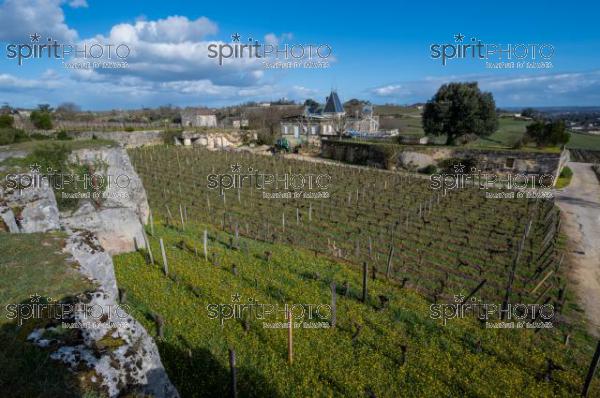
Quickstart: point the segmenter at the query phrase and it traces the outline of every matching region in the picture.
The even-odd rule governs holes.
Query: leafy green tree
[[[567,130],[564,121],[560,120],[554,121],[549,121],[537,120],[527,126],[526,131],[526,137],[537,144],[539,147],[550,146],[557,146],[566,144],[570,139],[570,134]]]
[[[66,102],[61,104],[56,108],[55,113],[59,118],[66,120],[70,120],[75,119],[76,115],[81,112],[81,108],[76,104],[72,102]]]
[[[526,117],[534,118],[536,117],[538,113],[535,109],[528,107],[529,108],[524,108],[521,112],[521,116]]]
[[[352,98],[343,104],[345,110],[347,114],[353,116],[357,114],[358,111],[359,115],[363,110],[364,106],[370,104],[369,101],[360,100],[355,98]]]
[[[488,136],[498,129],[498,118],[495,104],[492,94],[488,92],[481,92],[476,82],[457,82],[442,85],[434,96],[425,104],[422,121],[424,131],[429,135],[447,135],[447,145],[455,145],[457,138],[469,135]]]
[[[39,104],[38,107],[39,110],[43,112],[47,112],[50,113],[54,110],[53,109],[49,104]]]
[[[315,100],[308,98],[310,99],[305,100],[304,105],[306,107],[312,112],[315,112],[319,105]]]

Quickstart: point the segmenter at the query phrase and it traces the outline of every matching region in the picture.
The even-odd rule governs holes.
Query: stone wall
[[[130,132],[124,131],[94,131],[72,132],[67,133],[69,136],[75,139],[92,139],[94,136],[99,139],[112,140],[125,147],[137,147],[147,145],[163,144],[162,130],[143,130],[141,131],[134,131]]]
[[[234,132],[223,132],[214,133],[206,132],[183,131],[182,133],[174,137],[174,145],[194,146],[199,145],[207,148],[213,150],[231,147],[240,147],[243,143],[242,134]],[[256,139],[256,133],[252,132],[247,132],[252,138]]]
[[[377,167],[385,167],[385,156],[380,146],[374,145],[369,145],[357,144],[346,142],[342,142],[331,140],[322,140],[321,145],[321,156],[326,158],[353,164]]]
[[[501,173],[515,172],[520,173],[552,174],[557,175],[569,158],[569,153],[566,149],[559,153],[537,152],[530,151],[481,149],[473,148],[430,146],[403,146],[383,145],[332,140],[323,140],[321,150],[322,157],[354,164],[375,166],[385,169],[386,151],[394,150],[398,151],[393,168],[398,168],[414,170],[430,165],[437,165],[445,159],[472,159],[479,170]]]
[[[111,140],[116,142],[120,145],[126,147],[137,147],[147,145],[163,144],[162,130],[136,130],[134,131],[68,131],[66,135],[75,140],[98,138],[98,139]],[[56,130],[30,130],[28,134],[37,134],[49,137],[53,137],[59,132]]]

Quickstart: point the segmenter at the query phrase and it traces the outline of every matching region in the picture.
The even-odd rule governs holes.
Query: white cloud
[[[368,93],[377,98],[393,97],[397,101],[406,103],[426,101],[431,98],[442,84],[460,81],[477,81],[481,90],[492,92],[497,104],[508,106],[533,106],[574,104],[589,105],[597,105],[600,101],[600,70],[584,72],[553,73],[533,72],[526,74],[451,75],[447,76],[429,76],[420,80],[397,83],[392,83],[369,89]]]
[[[250,86],[259,82],[263,77],[263,69],[258,58],[249,58],[225,59],[223,65],[218,65],[216,58],[209,58],[208,45],[213,44],[222,46],[225,42],[205,40],[207,36],[214,35],[218,30],[217,24],[204,16],[194,20],[179,16],[171,16],[157,21],[138,20],[134,23],[124,23],[113,26],[107,36],[98,35],[83,41],[89,45],[96,43],[116,46],[124,43],[131,51],[127,58],[128,68],[117,70],[98,70],[98,74],[110,79],[120,78],[125,75],[139,77],[143,79],[156,82],[208,80],[217,85]]]
[[[303,86],[295,85],[293,87],[292,85],[292,90],[293,94],[296,94],[294,96],[301,98],[307,98],[316,95],[319,91],[317,90],[308,88]]]
[[[48,78],[49,76],[53,76],[54,72],[49,70],[42,74],[42,79],[25,79],[14,76],[13,75],[4,73],[0,74],[0,92],[4,91],[9,92],[16,91],[46,89],[53,89],[61,87],[62,83],[52,78]]]
[[[140,41],[159,43],[182,43],[188,41],[199,41],[203,39],[207,36],[216,34],[218,30],[217,25],[206,17],[201,17],[195,20],[190,20],[184,16],[169,16],[169,17],[155,21],[138,20],[134,25],[124,24],[118,26],[126,25],[128,30],[132,30]],[[111,32],[111,36],[118,38],[117,32]]]
[[[49,37],[61,41],[73,41],[77,39],[77,32],[73,29],[69,28],[65,22],[64,13],[60,6],[62,1],[60,0],[7,0],[0,5],[0,41],[29,41],[29,35],[36,33],[42,34],[42,38]]]
[[[372,93],[377,96],[384,97],[396,96],[402,93],[403,89],[403,86],[398,84],[389,84],[391,85],[380,86],[382,87],[377,87],[371,90]]]
[[[293,33],[284,33],[279,36],[278,36],[274,33],[269,33],[264,36],[265,45],[266,44],[268,44],[274,46],[278,46],[280,42],[290,41],[293,37]]]

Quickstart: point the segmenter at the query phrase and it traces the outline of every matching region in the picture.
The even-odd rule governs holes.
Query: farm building
[[[238,117],[228,116],[219,121],[219,125],[224,128],[231,128],[238,129],[249,126],[249,119],[245,117]]]
[[[198,108],[189,108],[181,111],[181,123],[183,127],[217,127],[217,120],[216,116],[214,112],[208,109]]]

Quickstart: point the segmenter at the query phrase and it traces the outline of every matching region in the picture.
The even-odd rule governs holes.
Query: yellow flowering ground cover
[[[164,318],[164,338],[156,338],[163,362],[173,382],[184,397],[221,397],[230,394],[229,348],[236,350],[239,396],[284,397],[407,397],[497,397],[531,397],[578,396],[595,345],[589,338],[574,336],[568,346],[563,345],[562,334],[554,330],[484,329],[476,319],[453,319],[445,325],[430,316],[430,302],[416,292],[384,279],[382,275],[368,281],[368,301],[362,303],[362,275],[356,267],[307,251],[280,244],[271,244],[244,238],[238,239],[204,225],[186,225],[185,231],[157,224],[150,239],[155,265],[148,264],[146,251],[116,256],[115,266],[119,287],[125,290],[134,315],[156,337],[155,313]],[[279,310],[286,304],[303,304],[305,308],[331,303],[331,281],[337,285],[337,320],[335,328],[294,328],[294,364],[288,364],[287,329],[265,327],[275,321],[286,322],[282,311],[263,319],[247,315],[229,319],[210,319],[215,305],[258,303],[277,305]],[[170,274],[164,275],[158,238],[164,239]],[[208,261],[204,257],[202,239],[205,228],[209,234]],[[594,381],[590,396],[600,395],[600,382]],[[548,361],[560,369],[548,373]],[[329,316],[312,320],[329,322]]]

